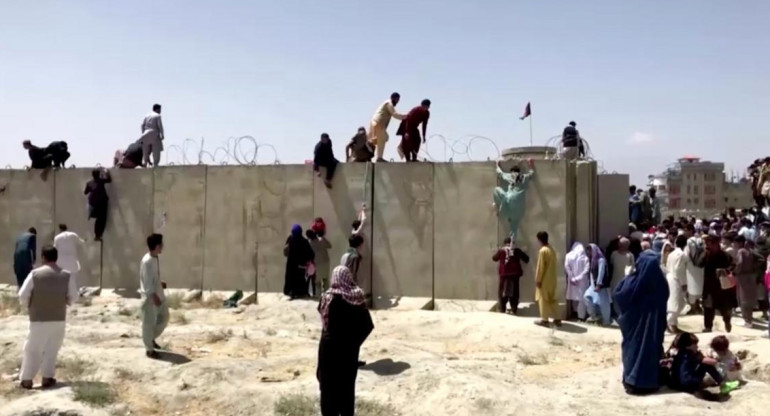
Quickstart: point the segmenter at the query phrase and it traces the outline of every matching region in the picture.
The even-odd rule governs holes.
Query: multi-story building
[[[651,176],[649,185],[656,188],[658,195],[663,206],[662,210],[669,215],[694,214],[710,214],[722,211],[727,207],[745,208],[752,205],[751,189],[749,183],[744,180],[736,182],[725,180],[724,167],[723,163],[704,161],[697,157],[685,156],[659,175]]]

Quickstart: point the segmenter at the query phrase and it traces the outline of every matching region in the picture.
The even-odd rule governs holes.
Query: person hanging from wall
[[[163,150],[164,131],[161,116],[161,104],[154,104],[151,112],[143,120],[141,126],[142,135],[140,139],[142,144],[143,156],[143,167],[147,167],[150,162],[150,156],[152,153],[152,166],[157,167],[160,162],[161,153]]]
[[[410,110],[400,124],[396,134],[403,137],[399,147],[407,162],[416,162],[421,143],[425,143],[427,136],[427,126],[430,115],[430,111],[431,101],[425,98],[420,105]],[[421,139],[419,128],[422,124],[422,137]]]
[[[570,161],[578,159],[580,155],[580,151],[581,141],[579,133],[576,127],[576,123],[572,120],[568,126],[564,128],[562,136],[562,157]]]
[[[359,127],[357,133],[351,140],[346,147],[346,160],[349,162],[370,162],[374,156],[374,152],[368,141],[367,133],[364,127]]]
[[[334,157],[332,141],[327,133],[322,133],[319,141],[316,145],[314,151],[313,168],[317,176],[321,177],[320,167],[324,167],[326,171],[324,183],[327,188],[332,188],[332,181],[337,165],[340,162]]]
[[[389,100],[386,101],[378,107],[370,123],[369,141],[372,146],[376,146],[376,150],[377,162],[386,162],[384,155],[385,145],[388,140],[388,136],[387,129],[391,119],[403,120],[405,115],[396,112],[395,107],[400,100],[400,93],[394,92]]]
[[[500,313],[506,313],[506,304],[510,302],[511,312],[513,315],[517,315],[520,293],[520,280],[523,274],[522,262],[529,263],[529,256],[516,246],[512,241],[510,237],[506,237],[503,242],[503,246],[496,251],[492,258],[493,261],[498,262],[498,273],[499,279],[498,294]]]
[[[27,308],[29,317],[29,332],[25,343],[20,376],[21,387],[28,390],[33,388],[33,380],[39,371],[42,373],[42,388],[50,388],[56,384],[55,373],[57,357],[65,335],[66,308],[78,299],[77,283],[68,271],[62,269],[57,265],[58,255],[57,249],[49,245],[42,248],[43,265],[31,271],[20,288],[18,295],[20,303]]]
[[[507,190],[499,186],[494,189],[493,194],[493,200],[499,216],[505,219],[509,226],[510,234],[514,242],[519,223],[523,217],[526,204],[525,197],[528,186],[534,171],[534,164],[531,158],[527,160],[530,170],[528,173],[522,174],[519,166],[514,166],[509,173],[504,173],[498,161],[496,168],[498,179],[508,184]]]
[[[15,245],[14,256],[14,270],[17,281],[17,287],[21,287],[27,277],[32,270],[36,259],[36,242],[37,232],[35,228],[31,227],[17,238]]]
[[[70,155],[68,151],[68,144],[64,141],[54,141],[44,148],[41,148],[34,145],[28,140],[23,141],[23,147],[27,150],[31,162],[30,169],[45,169],[53,166],[56,168],[64,167],[65,162],[69,159]]]
[[[71,278],[77,282],[78,275],[81,269],[78,257],[79,248],[86,242],[74,232],[68,230],[67,225],[62,223],[58,227],[60,232],[54,237],[53,246],[58,250],[58,258],[57,265],[70,273]]]
[[[94,229],[95,241],[101,241],[106,225],[108,209],[108,203],[109,199],[105,185],[112,182],[111,176],[108,170],[104,168],[97,168],[92,171],[92,179],[86,185],[84,192],[88,199],[89,213],[89,219],[95,219]]]
[[[142,165],[143,155],[141,138],[131,144],[125,151],[117,150],[113,159],[114,167],[125,169],[133,169]]]

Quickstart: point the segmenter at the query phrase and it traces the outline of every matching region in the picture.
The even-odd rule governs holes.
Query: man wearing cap
[[[562,136],[562,157],[570,161],[575,160],[579,157],[579,146],[581,142],[575,121],[571,121],[568,126],[564,128]]]

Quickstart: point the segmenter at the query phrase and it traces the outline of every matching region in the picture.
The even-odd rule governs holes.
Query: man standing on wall
[[[42,388],[48,388],[56,385],[55,374],[56,361],[65,333],[66,307],[78,299],[77,285],[69,272],[57,266],[58,253],[55,247],[47,246],[42,248],[43,266],[32,270],[19,290],[19,302],[27,308],[30,322],[28,336],[25,344],[20,377],[22,389],[33,389],[33,380],[40,370],[42,374]]]
[[[101,241],[106,225],[109,198],[106,189],[105,185],[112,182],[110,172],[103,168],[98,168],[92,170],[92,179],[86,185],[84,192],[88,199],[89,211],[89,218],[95,218],[94,232],[95,236],[95,241]]]
[[[58,258],[57,265],[70,273],[70,277],[75,283],[77,288],[77,279],[80,269],[80,264],[78,258],[78,249],[85,241],[81,238],[76,233],[69,231],[66,224],[59,224],[60,233],[55,236],[53,244],[58,253]]]
[[[155,359],[160,357],[159,351],[160,347],[155,340],[164,332],[169,320],[169,312],[164,293],[165,284],[160,280],[159,257],[163,249],[163,236],[159,234],[152,234],[146,239],[149,252],[145,254],[140,263],[140,293],[142,297],[142,337],[147,357]]]
[[[17,287],[21,287],[24,281],[31,271],[36,260],[36,237],[37,233],[36,228],[32,227],[26,232],[21,234],[17,239],[15,244],[14,259],[14,270],[17,281]]]
[[[564,128],[562,136],[562,157],[570,161],[578,159],[579,155],[579,148],[581,141],[578,130],[576,128],[576,123],[572,120],[568,126]]]
[[[152,154],[153,160],[152,165],[155,167],[159,166],[161,153],[163,149],[164,132],[161,117],[161,104],[154,104],[151,113],[146,116],[143,120],[141,127],[142,134],[141,138],[143,154],[143,167],[147,167],[149,162],[150,154]]]
[[[394,92],[389,100],[386,101],[378,107],[371,121],[369,134],[370,136],[369,141],[372,146],[376,146],[377,162],[385,162],[384,156],[385,145],[388,140],[388,136],[387,129],[392,117],[398,120],[403,120],[405,115],[396,112],[395,106],[397,105],[400,99],[400,93]]]
[[[426,99],[421,102],[422,105],[412,108],[401,123],[397,131],[397,135],[403,136],[400,146],[407,162],[413,162],[417,161],[417,157],[421,143],[425,143],[426,139],[426,133],[428,120],[430,116],[429,108],[431,104],[430,100]],[[420,138],[419,126],[422,125],[422,138]]]

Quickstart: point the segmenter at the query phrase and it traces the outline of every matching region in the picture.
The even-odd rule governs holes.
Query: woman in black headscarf
[[[296,224],[292,226],[291,234],[287,239],[284,249],[284,254],[287,258],[286,262],[285,281],[283,293],[293,299],[300,298],[308,296],[308,286],[305,279],[306,269],[308,263],[314,260],[314,253],[309,243],[302,234],[302,227]]]

